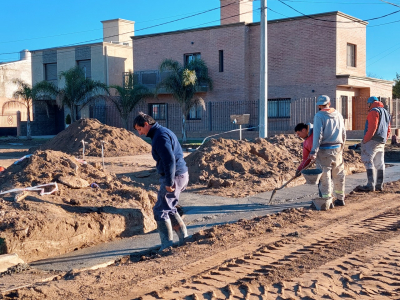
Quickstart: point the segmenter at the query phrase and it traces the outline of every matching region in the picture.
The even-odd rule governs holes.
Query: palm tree
[[[149,97],[154,95],[149,92],[148,88],[143,85],[138,84],[134,79],[134,76],[132,72],[129,72],[124,87],[116,85],[109,86],[116,90],[119,96],[115,97],[111,96],[109,97],[110,101],[114,104],[118,111],[123,121],[125,129],[128,129],[128,121],[129,115],[132,111],[144,98]]]
[[[108,93],[107,86],[99,81],[96,81],[86,77],[83,69],[78,66],[76,66],[68,70],[60,72],[59,79],[65,78],[65,84],[64,88],[57,90],[57,94],[56,101],[57,105],[61,108],[65,106],[69,107],[71,116],[72,122],[76,121],[76,116],[75,107],[80,106],[80,110],[88,104],[96,99],[103,98],[103,93]]]
[[[4,110],[10,107],[14,104],[19,104],[25,106],[27,110],[27,139],[31,139],[31,128],[30,124],[31,120],[30,117],[33,104],[42,104],[47,103],[44,101],[38,101],[41,100],[50,100],[52,92],[51,91],[55,88],[53,84],[46,81],[42,81],[37,83],[32,87],[27,83],[20,79],[14,79],[13,83],[17,85],[18,89],[14,92],[13,96],[14,100],[10,100],[4,103],[2,107],[2,114],[4,114]],[[47,114],[48,110],[47,104],[46,106]]]
[[[196,94],[200,85],[207,85],[212,91],[212,81],[208,74],[208,69],[204,61],[200,59],[194,59],[184,66],[178,62],[170,59],[166,59],[161,64],[159,68],[161,72],[168,72],[169,74],[162,80],[158,86],[158,89],[162,87],[172,94],[175,100],[180,104],[182,113],[182,141],[184,144],[187,140],[186,135],[186,122],[188,114],[193,107],[200,105],[205,109],[205,104],[203,99]]]

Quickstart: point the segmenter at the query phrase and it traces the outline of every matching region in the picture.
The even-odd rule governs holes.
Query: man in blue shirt
[[[176,208],[179,200],[180,193],[186,189],[189,179],[188,171],[182,149],[175,134],[170,130],[160,125],[150,116],[140,112],[138,116],[134,119],[133,125],[140,135],[144,135],[151,138],[152,142],[152,155],[156,163],[157,170],[160,175],[160,187],[158,194],[157,201],[153,209],[154,216],[156,221],[161,241],[161,246],[160,251],[172,246],[173,242],[173,230],[178,234],[180,246],[184,241],[187,236],[187,229]]]

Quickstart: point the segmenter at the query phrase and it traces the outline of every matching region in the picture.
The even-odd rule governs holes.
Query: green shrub
[[[69,125],[70,123],[71,125],[71,118],[70,114],[67,114],[66,118],[65,119],[65,123]]]

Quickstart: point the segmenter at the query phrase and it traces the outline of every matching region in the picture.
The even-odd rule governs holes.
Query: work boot
[[[345,206],[345,201],[343,200],[336,199],[334,203],[334,205],[339,206]]]
[[[364,192],[374,192],[375,190],[375,169],[367,169],[367,179],[368,181],[366,185],[362,186],[357,186],[356,189],[357,191]]]
[[[383,191],[384,189],[384,170],[377,170],[377,179],[375,189],[378,191]]]
[[[312,203],[316,209],[316,210],[325,211],[329,210],[329,209],[334,207],[332,202],[332,198],[320,197],[321,198],[314,199]]]
[[[186,225],[185,224],[178,212],[174,213],[176,214],[170,214],[170,217],[172,225],[173,230],[175,231],[179,238],[179,244],[180,246],[184,244],[185,238],[187,238],[188,237]]]
[[[172,246],[173,244],[173,235],[171,221],[170,219],[162,221],[157,221],[157,228],[160,236],[161,244],[159,251],[160,252]]]

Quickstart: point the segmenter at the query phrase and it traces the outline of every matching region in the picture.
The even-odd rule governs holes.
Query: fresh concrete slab
[[[268,205],[271,195],[271,191],[243,198],[232,198],[194,194],[185,192],[181,196],[180,204],[184,210],[184,219],[190,235],[201,230],[217,225],[234,222],[240,219],[250,219],[259,216],[276,213],[288,208],[295,208],[309,206],[314,198],[318,197],[318,190],[316,185],[302,185],[294,187],[285,188],[276,192],[272,205]],[[106,266],[124,256],[132,254],[139,254],[149,250],[158,248],[160,243],[158,233],[154,231],[151,233],[102,244],[96,246],[75,251],[64,255],[33,262],[29,265],[38,269],[66,271],[74,269],[80,270],[100,266]],[[351,191],[358,185],[366,183],[366,173],[358,173],[346,177],[346,191]],[[385,182],[400,180],[400,164],[396,163],[391,167],[386,169]]]

